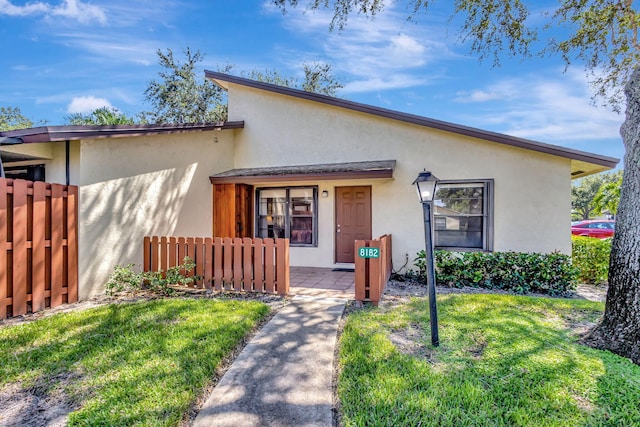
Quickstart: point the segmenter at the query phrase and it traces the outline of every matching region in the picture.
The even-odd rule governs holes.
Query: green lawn
[[[164,426],[178,425],[211,382],[217,367],[269,311],[268,306],[257,302],[203,299],[165,299],[147,302],[114,304],[80,312],[55,315],[29,323],[0,329],[0,389],[9,383],[18,384],[25,390],[42,397],[63,395],[70,406],[77,409],[69,416],[69,425],[89,425],[122,426],[131,425]]]
[[[349,314],[340,342],[338,394],[341,402],[342,424],[348,426],[640,426],[640,367],[618,356],[579,345],[575,328],[597,321],[604,305],[588,301],[492,295],[457,295],[439,296],[438,301],[440,324],[440,348],[431,348],[427,299],[415,298],[411,303],[391,309],[368,309]]]

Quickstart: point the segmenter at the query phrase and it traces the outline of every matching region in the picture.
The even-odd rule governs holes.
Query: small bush
[[[181,265],[169,268],[165,275],[162,270],[155,272],[148,272],[136,271],[134,264],[129,264],[125,266],[117,265],[107,281],[105,288],[105,292],[109,295],[121,292],[126,292],[135,293],[144,290],[153,292],[162,295],[172,295],[175,291],[172,286],[186,286],[196,280],[198,276],[190,276],[186,273],[193,271],[195,264],[190,257],[185,257]]]
[[[436,271],[436,281],[439,286],[458,287],[469,286],[490,289],[499,289],[524,294],[531,292],[543,293],[551,295],[562,295],[575,288],[576,271],[572,265],[570,257],[556,252],[548,254],[507,252],[486,253],[482,252],[463,252],[435,251]],[[425,251],[420,251],[413,264],[418,268],[417,274],[421,280],[425,279],[426,272]]]
[[[588,283],[598,285],[607,283],[611,248],[611,239],[605,239],[601,240],[596,238],[580,236],[572,236],[572,257],[573,263],[578,271],[578,280],[583,283]]]

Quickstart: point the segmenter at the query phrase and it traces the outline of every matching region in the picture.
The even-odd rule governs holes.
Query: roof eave
[[[221,177],[211,176],[209,181],[213,184],[223,184],[238,183],[249,184],[270,183],[296,181],[312,181],[335,180],[372,179],[393,179],[393,170],[380,170],[378,171],[362,171],[340,172],[328,172],[304,174],[303,173],[295,174],[267,175],[248,175]]]
[[[10,131],[0,132],[0,136],[15,138],[20,138],[26,143],[49,142],[56,142],[69,140],[147,136],[153,135],[198,132],[216,130],[238,129],[244,127],[244,121],[233,121],[231,122],[222,122],[201,124],[165,125],[122,125],[100,126],[48,126]]]

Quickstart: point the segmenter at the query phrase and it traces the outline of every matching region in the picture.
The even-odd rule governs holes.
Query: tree
[[[225,94],[223,90],[208,80],[197,80],[195,71],[197,64],[205,58],[198,50],[194,52],[188,47],[183,51],[187,60],[183,63],[175,59],[171,48],[165,53],[158,49],[159,64],[164,68],[159,73],[161,80],[152,80],[145,91],[145,100],[153,105],[153,110],[141,114],[142,121],[156,123],[203,123],[223,121],[227,119],[227,106],[224,102]],[[334,96],[338,88],[344,87],[331,73],[331,65],[320,63],[304,63],[303,67],[305,75],[304,81],[300,83],[294,77],[285,77],[276,70],[256,71],[241,74],[248,78],[268,83]],[[230,72],[233,66],[227,65],[219,70],[222,72]]]
[[[602,173],[585,177],[572,185],[571,194],[572,192],[572,217],[581,220],[588,220],[592,215],[601,213],[595,200],[599,192],[604,185],[615,182],[622,177],[621,172],[613,173]]]
[[[335,97],[338,89],[344,88],[344,85],[334,78],[331,72],[331,65],[324,63],[304,63],[303,67],[305,78],[300,88],[305,91],[317,93]]]
[[[618,179],[612,182],[605,183],[601,186],[596,195],[593,202],[595,214],[601,214],[605,211],[615,216],[617,213],[620,199],[620,195],[622,183],[622,174],[621,172],[616,175],[618,175]]]
[[[153,110],[142,114],[144,121],[155,123],[171,123],[175,124],[194,123],[206,123],[222,121],[226,119],[226,107],[223,103],[224,95],[222,89],[205,79],[196,79],[196,65],[204,59],[204,55],[198,51],[193,52],[188,46],[183,52],[186,58],[184,63],[176,60],[171,49],[167,49],[166,53],[158,50],[159,63],[164,69],[158,73],[161,79],[151,81],[144,93],[146,101],[153,105]]]
[[[329,96],[336,96],[338,90],[345,86],[332,75],[331,65],[324,63],[302,63],[303,69],[305,76],[301,84],[296,78],[284,76],[275,70],[267,70],[263,72],[255,70],[243,74],[242,76],[255,80],[287,87],[296,88],[309,92],[317,93]]]
[[[122,113],[118,109],[111,107],[101,107],[88,114],[76,113],[65,118],[66,124],[73,125],[119,125],[136,124],[136,119],[129,117]]]
[[[12,130],[19,129],[29,128],[33,127],[33,122],[22,114],[20,109],[17,107],[0,107],[0,131]]]
[[[596,348],[606,349],[630,359],[640,365],[640,254],[640,136],[640,15],[632,0],[558,0],[557,8],[542,19],[530,19],[530,9],[540,7],[539,2],[522,0],[454,0],[453,14],[462,17],[461,34],[463,39],[471,41],[471,51],[483,58],[491,57],[497,66],[503,54],[528,58],[536,46],[543,46],[540,54],[560,54],[568,66],[575,62],[584,65],[596,90],[595,96],[617,110],[626,107],[626,117],[621,127],[621,133],[625,149],[624,170],[609,269],[609,286],[603,319],[589,334],[583,342]],[[334,15],[330,28],[344,28],[350,15],[357,12],[372,18],[390,3],[383,0],[306,0],[307,8],[312,9],[333,7]],[[410,18],[427,11],[433,0],[404,0],[404,4],[412,11]],[[271,0],[285,12],[287,7],[297,7],[299,0]],[[565,35],[560,39],[555,38],[546,30],[562,27]]]

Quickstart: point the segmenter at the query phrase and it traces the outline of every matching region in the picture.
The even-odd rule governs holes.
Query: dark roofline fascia
[[[55,142],[71,140],[122,137],[127,137],[190,132],[197,132],[213,130],[239,129],[244,127],[244,121],[234,121],[232,122],[223,122],[203,124],[165,125],[123,125],[101,126],[45,126],[33,128],[10,131],[0,132],[0,136],[15,138],[21,138],[25,143],[46,142]]]
[[[0,136],[0,145],[17,145],[22,144],[24,143],[23,139],[18,137]]]
[[[388,179],[393,178],[393,170],[381,169],[382,170],[358,171],[317,172],[309,173],[292,173],[286,174],[242,175],[220,176],[210,176],[210,183],[215,184],[242,183],[288,182],[289,181],[308,181],[331,180],[371,179]]]
[[[319,94],[257,81],[241,77],[205,70],[205,77],[212,80],[218,80],[263,90],[342,108],[435,129],[499,143],[571,159],[583,161],[594,164],[613,168],[618,164],[619,159],[578,150],[574,150],[559,146],[526,139],[466,126],[387,109]]]

